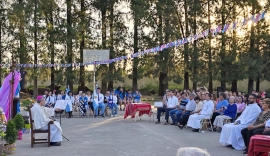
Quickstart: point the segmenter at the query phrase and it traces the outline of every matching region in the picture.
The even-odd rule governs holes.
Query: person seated
[[[269,135],[270,137],[270,120],[269,118],[265,124],[265,127],[263,133],[262,131],[262,135]],[[256,132],[255,130],[254,132]],[[254,135],[256,135],[255,133]]]
[[[111,111],[111,117],[118,117],[118,111],[117,98],[114,94],[114,89],[113,91],[112,89],[111,94],[108,98],[108,107],[110,107]]]
[[[199,148],[195,147],[181,147],[183,148],[179,148],[176,156],[211,156],[208,152]]]
[[[182,117],[182,112],[185,110],[186,106],[189,101],[188,97],[187,99],[187,94],[185,93],[181,93],[181,98],[182,96],[180,103],[180,107],[170,111],[169,113],[172,120],[171,126],[172,125],[176,125],[176,127],[178,122],[179,122],[181,115]],[[195,109],[195,106],[194,107]]]
[[[86,96],[88,100],[88,107],[94,112],[92,100],[92,92],[91,91],[87,91],[87,92]]]
[[[119,103],[120,107],[120,111],[125,111],[126,103],[126,93],[122,87],[121,87],[118,93]],[[122,105],[124,105],[124,107],[122,110]]]
[[[142,96],[138,89],[137,88],[134,94],[133,93],[134,103],[140,103],[141,102],[141,98]]]
[[[102,117],[105,117],[105,113],[104,115],[105,111],[104,96],[101,92],[101,90],[98,86],[97,91],[97,97],[98,101],[97,102],[97,106],[94,106],[95,113],[94,118],[95,118],[97,117],[99,112],[99,107],[101,110],[100,116]]]
[[[187,123],[190,115],[198,113],[202,110],[203,106],[203,102],[201,101],[200,100],[199,96],[195,97],[194,99],[196,106],[194,111],[190,112],[190,114],[188,115],[182,115],[178,124],[178,126],[180,129],[184,129],[183,128]]]
[[[52,92],[49,92],[47,98],[46,96],[45,107],[53,108],[55,104],[55,100],[53,96],[52,97]]]
[[[160,118],[161,112],[166,112],[165,117],[166,123],[165,121],[164,125],[168,125],[170,123],[168,122],[169,116],[169,111],[170,111],[176,108],[178,104],[178,99],[174,96],[172,95],[175,94],[171,91],[168,91],[169,98],[168,99],[167,104],[166,102],[165,107],[160,107],[158,108],[157,117],[158,121],[155,123],[158,124],[160,123]]]
[[[228,108],[226,107],[228,107],[228,103],[229,99],[227,100],[226,99],[226,94],[222,92],[219,94],[219,100],[216,106],[213,114],[211,119],[211,123],[213,124],[215,120],[216,116],[220,115],[223,110],[224,107]],[[229,98],[229,96],[227,97]]]
[[[222,108],[225,109],[224,114],[222,114],[216,117],[216,118],[213,124],[214,126],[213,131],[217,131],[220,132],[222,127],[223,127],[224,121],[226,119],[234,119],[236,116],[237,110],[237,106],[234,101],[235,101],[235,97],[234,96],[230,96],[229,99],[229,104],[227,108],[225,107]]]
[[[261,112],[261,110],[259,106],[257,105],[256,100],[257,96],[255,94],[251,94],[248,99],[249,104],[244,110],[240,116],[234,123],[226,124],[224,125],[222,129],[220,138],[219,142],[223,145],[227,147],[231,147],[238,150],[244,150],[245,148],[245,146],[243,138],[241,134],[241,130],[247,127],[254,122]]]
[[[50,145],[53,146],[59,146],[61,145],[62,137],[62,130],[60,125],[59,122],[55,121],[49,118],[48,111],[52,111],[48,108],[44,107],[45,103],[45,99],[41,96],[43,95],[39,95],[36,100],[38,100],[37,101],[31,109],[32,119],[34,120],[33,125],[34,129],[39,130],[48,130],[48,126],[49,122],[53,122],[54,123],[50,125]]]
[[[246,106],[244,102],[244,100],[242,96],[238,96],[236,99],[237,109],[237,117],[239,117],[245,108]]]
[[[260,101],[262,105],[262,107],[264,111],[261,112],[255,122],[256,123],[254,123],[250,125],[246,128],[242,129],[241,133],[244,140],[245,145],[246,149],[245,149],[243,154],[247,154],[248,150],[248,148],[250,140],[251,137],[256,134],[262,134],[264,130],[265,124],[265,123],[270,117],[270,99],[265,99]]]
[[[79,99],[79,111],[81,115],[81,117],[84,117],[86,114],[88,108],[89,110],[88,102],[88,98],[86,96],[85,92],[83,92],[81,97]]]
[[[200,123],[202,119],[206,118],[210,118],[213,113],[214,108],[214,104],[212,100],[210,100],[211,96],[211,94],[210,93],[206,93],[205,96],[205,98],[202,110],[197,114],[190,115],[188,121],[187,126],[193,128],[192,132],[199,132],[199,130],[201,127],[201,123]]]

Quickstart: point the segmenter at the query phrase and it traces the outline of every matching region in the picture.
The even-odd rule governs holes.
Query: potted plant
[[[22,130],[24,127],[24,120],[21,114],[16,114],[13,120],[15,124],[15,127],[18,133],[18,140],[22,140],[22,133],[23,135]]]
[[[24,122],[24,126],[26,129],[30,129],[30,125],[29,120],[25,120]]]
[[[18,133],[16,129],[15,123],[11,120],[9,120],[7,124],[6,130],[4,138],[6,142],[6,145],[4,147],[4,149],[3,149],[6,154],[10,154],[14,153],[16,145],[15,147],[15,145],[16,139],[17,141]]]

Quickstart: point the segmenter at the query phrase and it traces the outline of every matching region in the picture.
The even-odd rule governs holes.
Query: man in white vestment
[[[48,128],[48,123],[51,121],[53,121],[53,124],[50,124],[50,141],[51,146],[59,146],[61,145],[62,137],[62,130],[59,123],[60,122],[54,121],[51,119],[50,118],[49,111],[54,111],[54,109],[52,109],[44,107],[45,101],[43,97],[42,96],[38,96],[36,100],[38,100],[37,101],[31,109],[32,118],[34,121],[34,126],[33,124],[34,129],[41,130],[47,130]]]
[[[261,111],[261,110],[257,103],[256,102],[257,96],[254,94],[253,94],[248,97],[249,104],[244,110],[240,116],[234,123],[226,124],[223,127],[221,133],[220,140],[219,142],[223,145],[227,147],[230,147],[239,150],[244,150],[245,148],[244,140],[243,139],[241,134],[241,130],[247,127],[254,122],[257,118]]]
[[[192,132],[199,132],[199,130],[201,127],[201,123],[200,123],[202,119],[206,118],[210,118],[213,113],[214,108],[214,104],[212,100],[210,100],[211,96],[211,94],[210,93],[206,93],[205,99],[203,103],[204,103],[203,106],[202,110],[197,114],[190,115],[188,121],[187,126],[193,128]]]

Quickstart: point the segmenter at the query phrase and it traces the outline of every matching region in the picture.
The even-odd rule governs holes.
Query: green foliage
[[[157,85],[150,83],[146,85],[141,87],[139,90],[141,94],[149,94],[149,92],[155,91],[153,92],[158,93],[158,85]]]
[[[169,88],[167,89],[172,90],[178,89],[179,90],[183,90],[183,87],[181,85],[173,84],[169,84]]]
[[[13,120],[9,120],[7,124],[6,133],[5,137],[4,138],[7,143],[7,144],[11,144],[15,143],[18,137],[18,131],[16,129],[15,122],[14,124]]]
[[[15,126],[17,130],[17,131],[22,130],[24,127],[24,120],[21,114],[16,114],[13,120],[14,124],[15,122]]]

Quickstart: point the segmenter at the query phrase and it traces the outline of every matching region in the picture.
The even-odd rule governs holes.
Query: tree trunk
[[[225,51],[225,45],[226,47],[225,42],[226,42],[225,35],[223,32],[221,35],[222,36],[221,41],[222,39],[221,47],[220,58],[222,62],[224,60],[226,56]],[[221,71],[221,87],[225,88],[223,89],[226,90],[226,84],[225,80],[226,76],[226,71],[223,70],[225,69],[221,67],[220,69]],[[225,0],[222,0],[222,13],[221,17],[222,25],[225,25]],[[221,63],[221,66],[225,65],[223,64],[225,63]]]
[[[80,50],[80,61],[82,64],[83,60],[83,50],[85,47],[85,30],[86,26],[85,21],[85,1],[83,0],[81,0],[81,17],[80,15],[81,21],[81,33]],[[83,88],[84,91],[85,89],[85,70],[84,66],[80,66],[80,84],[81,88]]]
[[[110,18],[109,16],[110,25],[109,23],[110,29],[110,59],[113,59],[115,57],[114,46],[113,48],[114,44],[114,14],[113,15],[114,11],[114,2],[110,2],[111,6],[110,4]],[[114,73],[115,68],[114,70],[115,63],[111,63],[110,65],[109,63],[109,74],[110,74],[109,78],[108,89],[110,90],[114,89],[113,88],[114,80],[113,82],[114,76],[113,77]],[[102,19],[104,19],[104,25],[102,26],[104,29],[104,33],[103,38],[104,36],[104,41],[106,40],[106,25],[105,21],[106,15],[106,7],[102,13]],[[103,46],[106,46],[105,43],[105,41]]]
[[[162,72],[160,72],[159,79],[159,95],[162,96],[165,94],[166,90],[167,88],[168,90],[168,83],[164,82],[166,80],[167,76],[167,74]]]
[[[193,54],[194,52],[193,57],[194,57],[193,60],[194,64],[193,65],[193,90],[196,90],[197,88],[198,74],[197,70],[198,72],[198,65],[197,67],[198,57],[199,57],[198,54],[197,46],[197,42],[196,39],[193,43],[193,49],[194,47]],[[197,24],[196,20],[197,14],[197,10],[196,12],[197,4],[200,3],[196,0],[194,0],[194,2],[193,7],[195,8],[194,11],[193,29],[193,34],[197,34],[196,31],[197,27],[196,23]]]
[[[138,52],[138,19],[137,10],[135,10],[133,11],[134,21],[134,35],[133,39],[134,43],[134,53]],[[133,90],[134,92],[137,88],[138,90],[138,83],[137,85],[138,81],[137,83],[138,72],[137,67],[138,69],[138,63],[139,61],[137,57],[136,57],[134,58],[133,59],[133,67],[132,80],[132,84]],[[136,4],[135,2],[134,6]]]
[[[254,80],[249,78],[248,81],[248,93],[251,94],[253,89],[254,81]]]
[[[53,21],[53,2],[54,1],[50,0],[50,15],[49,20],[50,24],[49,25],[49,40],[50,44],[49,48],[50,46],[49,50],[51,53],[51,64],[54,64],[55,51],[53,50],[55,49],[54,46],[54,41],[53,26],[54,22]],[[51,90],[52,92],[55,88],[55,78],[54,73],[55,75],[55,69],[53,65],[51,68]]]
[[[73,54],[72,53],[72,25],[71,16],[72,16],[71,12],[72,0],[68,0],[66,1],[67,5],[67,63],[72,63]],[[67,85],[69,85],[71,91],[72,89],[73,91],[73,81],[72,66],[71,66],[67,68],[67,76],[68,74],[67,81]]]
[[[237,89],[237,80],[233,80],[232,82],[231,91],[234,92],[238,92]]]
[[[253,56],[255,45],[254,46],[255,42],[255,37],[254,28],[254,24],[252,21],[251,28],[250,32],[251,32],[250,38],[250,42],[249,55],[251,57],[252,60],[253,58],[251,56]],[[254,81],[252,77],[254,76],[251,74],[254,74],[250,72],[248,84],[248,93],[250,94],[252,93]],[[254,5],[254,1],[252,1],[252,7],[251,12],[254,16],[255,11],[254,8],[255,3]]]
[[[26,64],[27,62],[26,45],[25,30],[24,31],[25,26],[25,22],[24,18],[20,18],[19,23],[19,47],[20,45],[19,50],[19,54],[20,64]],[[23,3],[23,0],[19,0],[19,4],[21,5],[25,5]],[[25,87],[27,86],[23,85],[21,86],[21,90],[27,89]],[[20,71],[24,71],[24,69],[25,68],[21,67]],[[22,13],[24,13],[23,11]]]
[[[189,89],[189,74],[190,73],[186,72],[184,74],[184,89]]]
[[[259,92],[260,90],[260,78],[258,77],[256,81],[256,92]]]
[[[187,70],[188,70],[189,66],[189,55],[188,44],[184,44],[184,58],[185,66],[184,81],[184,89],[189,89],[189,74]],[[184,1],[185,18],[186,19],[188,19],[188,7],[187,0]],[[189,36],[189,33],[188,20],[185,20],[185,33],[186,37]]]
[[[211,48],[212,37],[210,34],[208,37],[209,46],[208,51],[208,64],[209,74],[208,72],[209,79],[208,84],[209,82],[208,87],[208,91],[211,93],[213,93],[213,81],[212,66],[212,46]],[[210,14],[211,16],[210,4],[210,0],[207,1],[208,9],[208,27],[211,28],[211,21]]]
[[[34,14],[34,64],[37,64],[37,1],[33,2],[35,3]],[[34,100],[36,98],[38,94],[37,79],[37,67],[34,67],[34,79],[33,96]]]

